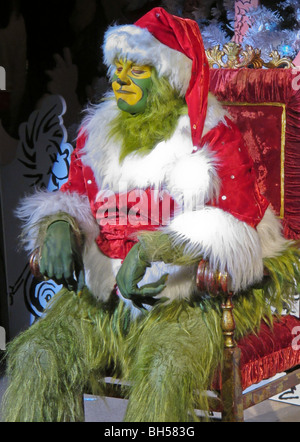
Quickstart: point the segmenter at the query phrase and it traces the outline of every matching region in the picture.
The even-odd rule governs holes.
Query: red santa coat
[[[162,208],[163,200],[167,197],[170,210],[170,222],[173,216],[177,205],[172,196],[165,192],[163,198],[158,201],[159,207],[159,218],[153,223],[150,207],[148,212],[149,216],[148,223],[143,219],[139,222],[132,224],[127,216],[134,203],[129,201],[128,195],[111,195],[107,198],[99,198],[99,191],[93,171],[89,166],[84,165],[81,159],[86,141],[86,134],[81,133],[78,138],[76,147],[72,155],[68,182],[64,184],[60,190],[62,192],[75,192],[81,195],[87,195],[90,203],[91,212],[99,225],[99,234],[96,241],[99,248],[107,257],[124,259],[136,240],[133,235],[140,230],[155,230],[163,224]],[[209,206],[217,207],[229,213],[239,220],[255,228],[262,219],[269,204],[267,200],[260,192],[258,188],[253,164],[240,132],[236,126],[226,117],[226,124],[221,122],[203,137],[199,149],[207,143],[217,162],[217,171],[221,182],[219,198],[205,203]],[[107,214],[112,217],[112,222],[103,222],[104,218],[99,219],[99,214],[104,203],[108,209]],[[148,197],[148,203],[154,200],[150,198],[152,188],[143,189],[143,195]]]

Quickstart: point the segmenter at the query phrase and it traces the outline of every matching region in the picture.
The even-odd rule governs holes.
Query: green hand
[[[84,276],[82,258],[80,248],[76,240],[75,236],[69,223],[65,221],[56,221],[49,226],[47,230],[44,242],[41,248],[40,268],[40,272],[45,276],[56,281],[58,284],[62,284],[70,290],[81,290],[84,283]]]
[[[164,302],[167,298],[160,298],[156,299],[155,296],[157,295],[165,288],[168,275],[166,274],[161,277],[158,281],[138,287],[138,283],[142,280],[148,267],[152,265],[145,258],[141,256],[141,248],[139,243],[135,244],[127,255],[117,275],[116,279],[119,290],[124,297],[132,300],[134,304],[143,309],[143,304],[153,305],[158,302]]]

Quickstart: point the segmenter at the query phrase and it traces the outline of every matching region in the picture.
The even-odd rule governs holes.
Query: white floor
[[[300,407],[298,406],[284,404],[269,400],[245,410],[244,415],[245,422],[300,422]],[[126,401],[119,399],[107,398],[104,400],[98,397],[92,397],[86,396],[85,400],[86,422],[121,422],[126,409]]]
[[[244,416],[245,422],[300,422],[300,406],[286,404],[269,400],[268,400],[246,410],[245,409]],[[111,398],[104,398],[104,399],[95,396],[85,395],[84,399],[85,409],[85,422],[122,422],[124,414],[126,410],[127,402],[126,400]],[[7,384],[4,376],[0,380],[0,402]]]

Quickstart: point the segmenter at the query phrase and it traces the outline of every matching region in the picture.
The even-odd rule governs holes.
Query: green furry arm
[[[201,260],[202,256],[189,255],[186,251],[184,245],[179,246],[174,244],[170,236],[164,233],[157,231],[153,232],[143,232],[138,235],[139,241],[142,247],[142,255],[148,262],[162,261],[166,263],[177,265],[192,265],[197,263]]]

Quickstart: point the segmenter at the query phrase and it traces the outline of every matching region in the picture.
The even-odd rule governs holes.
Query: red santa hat
[[[164,9],[159,7],[150,11],[132,25],[113,26],[108,29],[105,35],[103,48],[105,64],[109,67],[109,74],[113,75],[115,69],[114,62],[119,58],[128,59],[140,64],[155,66],[159,76],[166,76],[172,86],[186,99],[191,125],[193,144],[199,147],[206,115],[209,83],[209,67],[199,27],[195,21],[178,17],[167,13]]]

